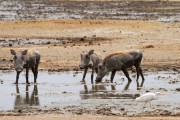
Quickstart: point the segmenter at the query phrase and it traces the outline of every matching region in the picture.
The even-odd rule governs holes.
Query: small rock
[[[93,45],[93,42],[91,41],[89,41],[89,45]]]
[[[18,110],[19,113],[22,113],[22,110]]]
[[[176,88],[176,91],[180,91],[180,88]]]
[[[122,111],[123,111],[126,109],[124,108],[119,109]]]
[[[148,90],[144,91],[147,92],[151,92]]]
[[[154,46],[152,45],[148,45],[143,48],[154,48]]]
[[[50,44],[52,42],[49,41],[45,44]]]
[[[9,46],[12,46],[12,43],[9,43]]]
[[[80,38],[80,41],[85,41],[85,39],[84,38]]]
[[[66,41],[62,41],[62,44],[66,44]]]
[[[178,69],[177,68],[173,68],[172,70],[178,72]]]
[[[168,90],[164,88],[159,88],[158,90],[166,91]]]

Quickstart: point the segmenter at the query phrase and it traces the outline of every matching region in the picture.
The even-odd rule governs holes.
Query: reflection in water
[[[111,85],[99,84],[94,84],[96,85],[92,84],[91,87],[93,89],[89,90],[88,89],[88,85],[86,84],[84,84],[84,91],[80,91],[81,100],[82,99],[133,99],[139,96],[139,94],[123,93],[119,93],[117,90],[116,92],[116,88],[115,85]],[[131,82],[128,82],[125,86],[123,90],[128,90],[129,86],[130,86]],[[107,90],[106,86],[107,87],[110,86],[111,86],[111,90]],[[143,83],[140,84],[143,85]],[[139,88],[138,86],[137,89]]]
[[[40,105],[39,100],[38,93],[38,89],[37,85],[34,85],[34,88],[32,93],[30,97],[29,94],[29,85],[26,85],[26,89],[25,93],[26,91],[25,97],[20,95],[19,88],[18,84],[17,86],[16,84],[16,89],[17,95],[15,99],[14,105],[14,109],[20,109],[24,106],[27,106],[25,107],[30,106],[38,106]]]
[[[132,81],[128,81],[128,82],[124,88],[124,90],[127,90],[128,89],[131,82]]]
[[[139,86],[139,81],[136,81],[137,85],[137,90],[141,90],[142,86],[143,88],[144,81],[143,79],[140,85]],[[129,87],[132,81],[128,81],[128,82],[124,88],[124,90],[128,90]]]
[[[16,92],[16,85],[12,84],[13,80],[12,79],[16,74],[16,72],[3,71],[3,76],[0,76],[0,79],[4,81],[3,84],[0,84],[0,91],[2,91],[0,95],[0,111],[5,110],[24,109],[24,108],[28,109],[30,105],[38,105],[42,107],[46,106],[49,107],[53,106],[54,107],[58,106],[63,108],[70,105],[74,105],[85,103],[84,107],[91,106],[95,105],[95,103],[101,105],[102,102],[108,102],[112,99],[115,104],[130,99],[132,102],[132,98],[135,93],[140,93],[140,94],[144,92],[144,90],[137,90],[137,87],[143,89],[145,85],[147,90],[151,90],[153,88],[152,92],[160,89],[160,87],[167,90],[167,93],[172,92],[171,96],[165,95],[165,99],[161,99],[153,102],[162,102],[166,105],[171,105],[165,109],[171,109],[176,104],[180,103],[180,92],[176,91],[176,88],[179,88],[180,83],[173,84],[169,84],[169,81],[173,80],[177,80],[179,78],[178,73],[160,72],[146,72],[146,81],[142,82],[141,78],[137,84],[135,79],[130,83],[126,81],[121,80],[121,76],[117,76],[115,80],[118,83],[113,85],[111,83],[107,83],[101,86],[97,85],[96,86],[91,84],[91,81],[87,81],[86,85],[79,84],[79,80],[81,79],[83,73],[79,71],[75,78],[73,75],[74,71],[62,72],[54,72],[40,71],[39,77],[39,82],[38,86],[32,85],[28,87],[29,93],[26,93],[26,86],[25,84],[19,84],[19,89],[17,85],[17,91],[18,95],[17,96],[11,93]],[[101,98],[106,98],[107,100],[101,100]],[[110,76],[106,76],[107,80]],[[32,92],[34,88],[36,92]],[[88,79],[90,80],[89,72]],[[38,100],[32,100],[31,98],[36,99]],[[34,77],[31,74],[30,77]],[[29,102],[24,103],[28,100]],[[31,95],[34,96],[35,97],[31,97]],[[89,98],[91,100],[86,100]],[[94,101],[95,99],[100,99]],[[84,103],[84,99],[86,99],[85,101]]]

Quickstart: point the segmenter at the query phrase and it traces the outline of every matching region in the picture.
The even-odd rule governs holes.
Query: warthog
[[[90,64],[91,61],[92,63],[92,68],[91,81],[93,81],[94,71],[97,73],[98,71],[98,66],[101,61],[102,63],[103,58],[101,54],[96,52],[93,51],[95,50],[91,50],[88,52],[83,51],[81,54],[81,62],[79,66],[81,69],[84,69],[84,73],[83,75],[82,82],[85,82],[85,78],[88,68]]]
[[[98,67],[98,75],[97,73],[96,81],[97,83],[101,81],[104,76],[109,72],[112,71],[111,78],[110,78],[112,83],[115,75],[116,71],[121,70],[122,70],[126,77],[127,77],[129,82],[131,81],[131,77],[130,79],[127,69],[133,66],[135,66],[137,74],[137,82],[139,78],[139,74],[140,72],[143,82],[144,80],[144,78],[141,67],[140,66],[143,55],[143,53],[141,51],[137,50],[131,50],[124,52],[120,51],[112,53],[105,57],[103,61]]]
[[[14,67],[17,72],[16,79],[15,85],[16,84],[18,84],[19,75],[23,70],[23,68],[26,68],[26,83],[29,84],[28,78],[29,74],[29,69],[30,67],[34,75],[34,83],[36,83],[38,72],[38,67],[40,60],[40,53],[37,51],[26,50],[22,51],[15,52],[15,50],[10,50],[12,55],[14,55],[13,61],[14,63]]]

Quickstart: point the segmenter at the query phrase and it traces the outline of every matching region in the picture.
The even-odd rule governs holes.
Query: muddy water
[[[120,72],[116,74],[113,84],[109,83],[108,79],[110,78],[110,75],[105,76],[102,83],[98,84],[92,84],[90,78],[90,73],[87,74],[86,79],[86,84],[82,84],[79,82],[82,77],[83,72],[68,71],[70,72],[50,72],[40,71],[38,78],[38,84],[36,85],[33,84],[33,77],[30,78],[31,85],[25,85],[25,73],[23,72],[20,77],[19,85],[12,84],[15,80],[15,71],[2,71],[0,78],[1,78],[0,91],[1,91],[0,98],[0,110],[2,111],[11,110],[30,109],[34,107],[38,108],[38,109],[55,107],[60,109],[61,111],[75,113],[79,114],[80,110],[84,113],[101,114],[134,115],[139,114],[142,108],[143,103],[138,103],[134,101],[135,98],[144,93],[148,91],[153,92],[161,91],[165,95],[161,95],[158,100],[151,102],[152,106],[151,108],[147,104],[145,111],[157,114],[157,113],[161,114],[168,111],[170,115],[180,112],[180,93],[177,88],[180,88],[180,76],[178,73],[170,72],[153,72],[145,73],[145,81],[142,85],[141,79],[138,86],[136,79],[135,73],[130,73],[133,80],[131,83],[128,83],[124,75]],[[31,72],[29,76],[32,76]]]
[[[164,2],[158,1],[133,1],[129,2],[125,1],[113,2],[96,2],[98,1],[92,2],[93,1],[85,2],[69,2],[65,0],[64,1],[50,0],[30,0],[32,1],[26,0],[1,0],[0,3],[0,20],[23,20],[46,19],[62,19],[66,18],[79,19],[109,19],[132,20],[154,20],[166,22],[176,22],[180,21],[180,10],[179,8],[180,2],[176,1],[177,2],[162,1]]]

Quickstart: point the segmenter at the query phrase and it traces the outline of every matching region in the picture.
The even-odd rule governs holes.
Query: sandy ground
[[[178,23],[166,23],[151,21],[131,21],[109,20],[77,20],[68,19],[64,20],[54,20],[32,21],[18,21],[0,22],[0,33],[1,43],[8,40],[15,38],[22,41],[27,41],[34,38],[39,39],[55,39],[60,41],[58,42],[51,42],[37,45],[33,44],[26,45],[20,44],[19,46],[15,46],[12,41],[11,46],[0,47],[1,53],[0,58],[4,61],[1,65],[1,69],[10,69],[11,64],[9,61],[12,57],[9,51],[11,49],[36,49],[40,51],[42,56],[40,67],[40,69],[47,70],[77,70],[80,68],[78,66],[80,62],[80,54],[83,50],[87,50],[93,49],[100,52],[105,56],[111,52],[115,51],[131,49],[139,49],[144,52],[144,56],[142,64],[147,69],[149,65],[151,69],[152,68],[162,68],[167,71],[170,68],[177,70],[179,69],[180,62],[180,44],[179,40],[180,32],[179,34],[180,24]]]
[[[87,115],[61,115],[51,114],[49,115],[39,115],[23,116],[6,116],[0,117],[0,120],[15,120],[13,119],[20,120],[30,120],[34,119],[41,120],[53,120],[51,119],[56,120],[62,119],[71,120],[93,120],[91,119],[96,120],[107,120],[111,119],[116,120],[177,120],[180,118],[178,117],[124,117],[108,116],[103,116]]]

